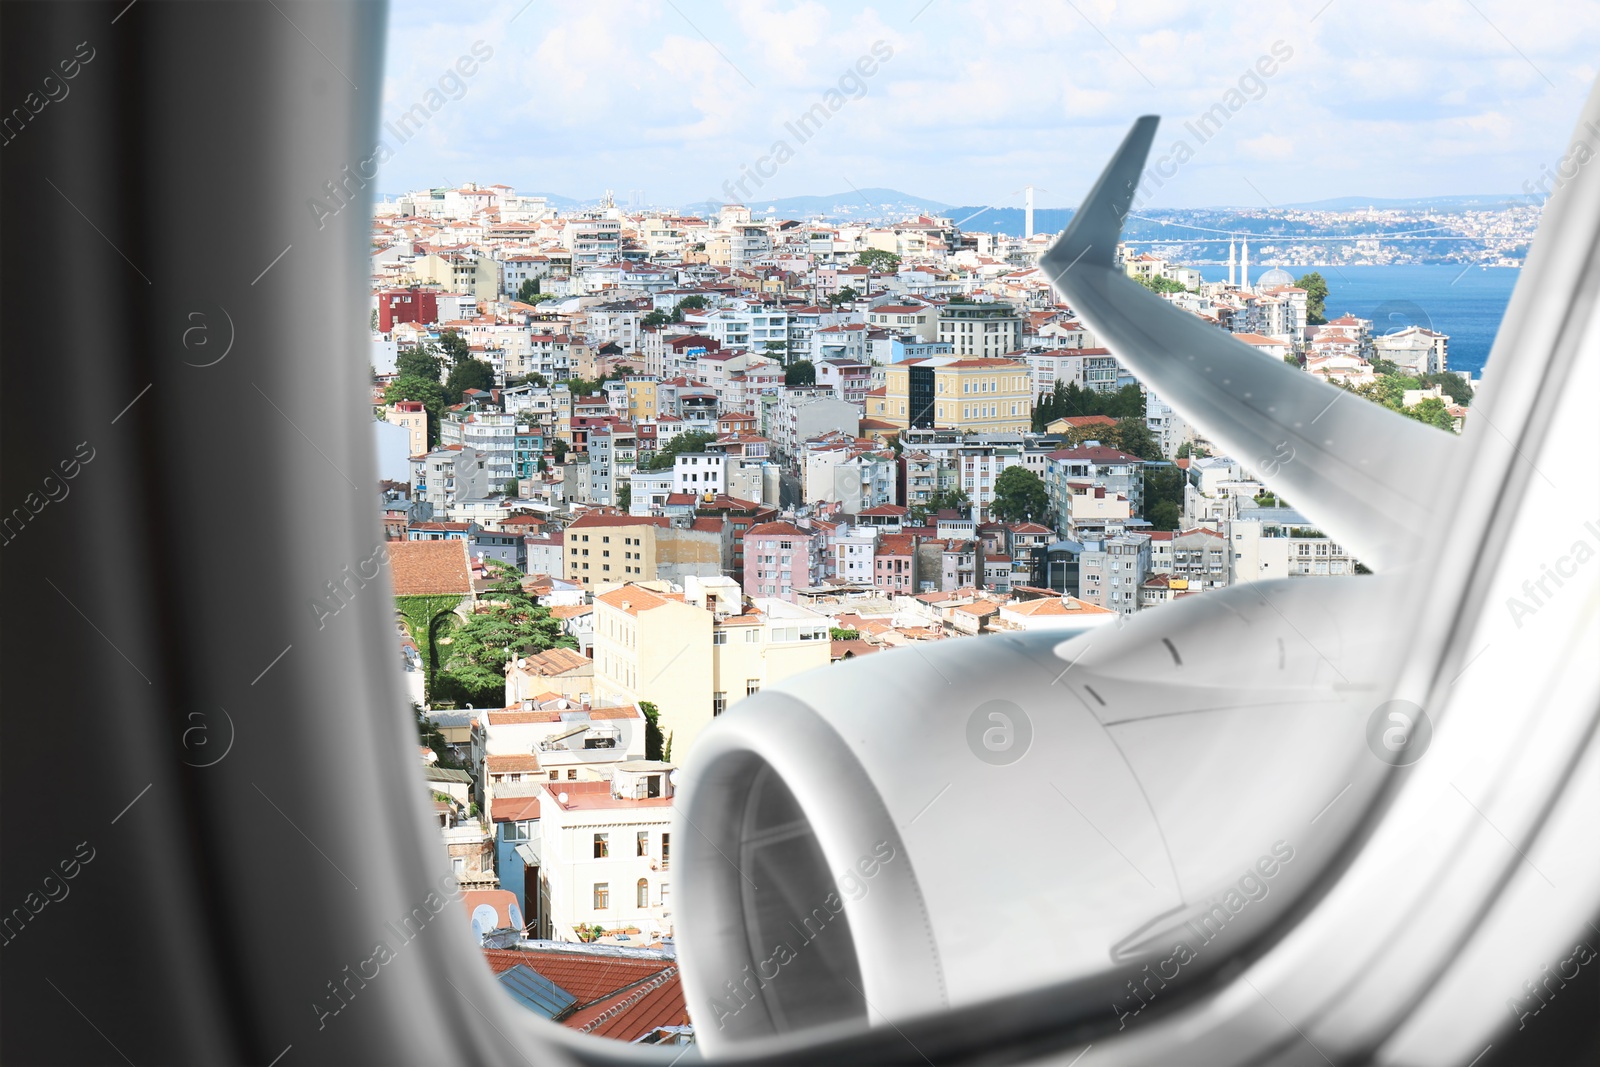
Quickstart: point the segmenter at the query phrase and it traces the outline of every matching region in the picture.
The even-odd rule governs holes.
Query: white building
[[[617,765],[610,782],[546,784],[540,800],[542,878],[548,887],[550,935],[555,940],[578,940],[577,928],[598,926],[607,931],[637,928],[644,942],[672,934],[671,860],[673,765],[639,759]]]

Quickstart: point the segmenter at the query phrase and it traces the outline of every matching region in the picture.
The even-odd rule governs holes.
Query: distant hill
[[[772,217],[802,219],[818,215],[837,220],[864,219],[894,219],[921,213],[948,215],[952,209],[946,204],[888,188],[872,187],[817,196],[807,195],[762,200],[753,197],[745,202],[754,218]],[[704,201],[683,206],[684,210],[703,212],[708,208]]]
[[[1349,196],[1310,202],[1281,205],[1285,208],[1304,210],[1351,211],[1369,207],[1380,209],[1420,209],[1435,208],[1443,210],[1470,208],[1495,209],[1513,205],[1527,205],[1535,202],[1525,195],[1503,194],[1499,195],[1466,195],[1413,198],[1380,198]]]

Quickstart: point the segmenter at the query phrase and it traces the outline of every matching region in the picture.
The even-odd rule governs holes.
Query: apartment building
[[[450,411],[440,423],[440,442],[442,447],[466,446],[475,450],[483,464],[488,489],[498,492],[506,483],[519,477],[516,455],[517,415],[494,412],[468,412]]]
[[[922,342],[931,342],[939,340],[940,315],[938,309],[928,305],[891,303],[879,305],[869,309],[866,315],[867,326],[900,336],[914,336]]]
[[[720,530],[700,529],[693,525],[676,527],[665,517],[622,514],[608,509],[588,512],[567,526],[563,534],[566,578],[592,591],[608,583],[652,581],[663,579],[680,581],[687,575],[715,576],[723,573],[724,544]]]
[[[1141,591],[1150,573],[1150,538],[1147,534],[1125,533],[1101,541],[1086,544],[1079,560],[1079,583],[1078,598],[1093,605],[1129,615],[1139,610]]]
[[[939,308],[937,326],[937,340],[951,344],[955,355],[985,358],[999,358],[1022,349],[1023,319],[1008,303],[966,303],[953,301]]]
[[[1103,445],[1086,445],[1048,453],[1045,480],[1051,505],[1064,529],[1067,518],[1067,499],[1073,491],[1068,483],[1077,482],[1097,483],[1111,493],[1127,498],[1133,515],[1143,515],[1143,479],[1144,461],[1139,457]]]
[[[386,406],[384,416],[386,421],[407,431],[408,456],[420,456],[428,451],[428,416],[425,406],[419,401],[399,401]]]
[[[792,460],[799,455],[800,447],[807,441],[831,432],[839,432],[854,436],[859,428],[861,412],[854,404],[840,399],[830,389],[813,387],[787,389],[780,394],[772,410],[766,429],[773,451],[783,458]]]
[[[774,597],[791,602],[795,602],[795,590],[816,586],[825,576],[825,536],[820,529],[803,528],[790,521],[774,521],[753,526],[745,533],[744,552],[744,588],[752,596]]]
[[[885,368],[884,402],[881,407],[868,403],[868,414],[901,427],[944,428],[973,433],[1025,432],[1031,429],[1032,394],[1031,374],[1026,363],[1014,359],[931,357],[903,360]]]
[[[430,503],[436,514],[442,514],[459,500],[484,498],[488,493],[489,485],[486,461],[473,446],[446,445],[427,453],[411,457],[412,500]]]
[[[640,759],[618,764],[610,782],[546,784],[539,799],[542,868],[540,874],[548,894],[548,919],[539,935],[561,941],[580,940],[577,930],[597,926],[608,932],[635,928],[645,942],[672,934],[671,857],[673,765]]]
[[[1288,578],[1357,574],[1357,562],[1342,545],[1330,538],[1300,512],[1288,507],[1243,507],[1226,526],[1227,544],[1231,548],[1233,581],[1241,582]]]

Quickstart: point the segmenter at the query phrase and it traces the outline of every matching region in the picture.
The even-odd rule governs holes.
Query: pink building
[[[775,597],[795,602],[794,589],[816,586],[824,576],[824,535],[821,530],[805,529],[787,520],[757,524],[746,532],[744,539],[744,591],[746,595]]]
[[[917,537],[906,534],[885,534],[879,538],[874,561],[874,585],[886,595],[915,595],[920,591],[916,588],[914,567]]]

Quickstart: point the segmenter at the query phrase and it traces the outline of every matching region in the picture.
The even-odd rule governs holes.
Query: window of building
[[[465,873],[465,858],[460,856],[451,858],[452,872],[457,875]]]
[[[638,831],[636,835],[636,856],[641,857],[649,856],[649,831]]]
[[[759,691],[761,687],[760,679],[756,678],[747,679],[747,685],[746,689],[747,695],[751,695]]]
[[[593,883],[593,910],[605,910],[609,908],[609,883]]]
[[[636,885],[636,907],[642,909],[649,907],[649,892],[647,879],[640,878]]]
[[[576,780],[578,776],[576,769],[569,769],[566,773],[567,781]]]

